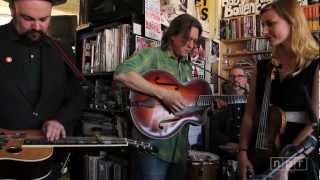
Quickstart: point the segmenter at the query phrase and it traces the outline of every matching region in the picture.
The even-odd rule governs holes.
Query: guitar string
[[[263,149],[265,149],[266,141],[265,135],[266,127],[266,121],[268,112],[266,111],[270,101],[269,100],[270,95],[271,81],[271,75],[269,75],[267,81],[266,85],[265,90],[266,93],[264,95],[262,107],[264,111],[262,112],[261,113],[259,119],[259,123],[257,139],[256,144],[256,148]]]
[[[265,115],[263,110],[260,114],[259,118],[259,122],[258,131],[257,135],[256,148],[260,149],[264,148],[262,147],[263,135],[264,117]],[[267,92],[265,91],[265,93],[263,99],[262,109],[265,110],[266,105],[265,107],[266,102],[268,95],[267,97]],[[268,88],[269,80],[268,78],[266,84],[265,90],[269,89]]]

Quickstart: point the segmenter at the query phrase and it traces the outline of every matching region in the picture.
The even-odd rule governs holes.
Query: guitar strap
[[[53,39],[48,36],[45,36],[45,37],[52,45],[63,57],[63,59],[67,65],[77,77],[81,80],[85,80],[85,78],[82,72],[79,71],[75,64],[76,61],[68,55],[65,51],[57,41]]]

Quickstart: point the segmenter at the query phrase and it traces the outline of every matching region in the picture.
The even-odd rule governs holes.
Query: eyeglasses
[[[191,43],[192,41],[193,44],[198,45],[199,43],[198,39],[194,39],[190,37],[186,37],[184,39],[186,44],[187,43]]]
[[[244,78],[246,76],[244,75],[230,75],[229,78],[231,79],[240,78]]]

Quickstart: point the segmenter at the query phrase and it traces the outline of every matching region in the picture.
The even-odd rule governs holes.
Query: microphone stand
[[[243,90],[244,90],[244,93],[247,98],[248,92],[249,91],[245,88],[241,86],[234,83],[228,79],[225,78],[221,76],[216,73],[210,71],[206,69],[195,63],[190,60],[193,66],[197,67],[205,71],[206,72],[211,74],[211,76],[216,77],[229,83],[233,86],[238,87]]]

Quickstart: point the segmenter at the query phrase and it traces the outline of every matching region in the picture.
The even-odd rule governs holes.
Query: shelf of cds
[[[97,73],[110,72],[114,71],[117,66],[121,63],[129,56],[130,52],[130,44],[131,30],[132,28],[130,24],[122,24],[111,27],[108,27],[91,32],[80,35],[81,51],[82,52],[81,59],[81,66],[82,72],[86,75],[96,74]]]

